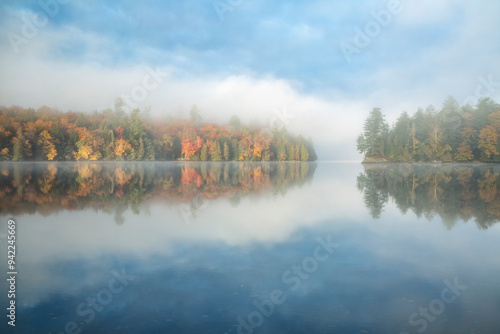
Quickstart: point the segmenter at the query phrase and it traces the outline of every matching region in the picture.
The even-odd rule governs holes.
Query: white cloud
[[[288,130],[296,134],[302,134],[307,137],[311,136],[315,142],[323,144],[335,144],[354,139],[369,108],[364,102],[330,101],[300,92],[300,84],[267,76],[260,77],[249,75],[229,76],[225,77],[211,76],[179,78],[169,74],[156,89],[149,91],[147,97],[139,103],[140,107],[151,106],[153,115],[164,116],[170,113],[177,117],[179,110],[185,111],[185,117],[193,104],[198,106],[206,120],[227,121],[231,115],[236,114],[245,122],[257,120],[264,126],[268,126],[276,115],[274,111],[286,108],[287,112],[294,117],[286,126]],[[0,82],[1,104],[8,106],[15,105],[38,108],[43,105],[59,108],[64,111],[68,110],[89,111],[106,109],[112,105],[115,98],[126,94],[130,95],[135,86],[142,85],[144,77],[148,75],[145,64],[123,68],[105,68],[91,64],[80,65],[75,63],[50,61],[26,55],[22,59],[4,53],[0,58],[2,74],[11,79]],[[170,68],[163,67],[158,70],[167,73],[173,72]]]

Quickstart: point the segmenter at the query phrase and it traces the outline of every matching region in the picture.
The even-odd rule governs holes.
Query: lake
[[[15,225],[15,298],[7,297],[12,282],[2,279],[0,292],[4,314],[0,327],[2,333],[403,333],[500,333],[500,165],[369,165],[329,162],[307,163],[173,163],[0,163],[0,270],[10,279],[7,252],[9,228]],[[8,325],[9,303],[15,300],[15,327]]]

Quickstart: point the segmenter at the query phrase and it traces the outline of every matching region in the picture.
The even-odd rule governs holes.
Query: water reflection
[[[82,163],[2,164],[0,168],[0,214],[17,215],[39,213],[43,215],[50,215],[62,210],[81,210],[92,208],[115,214],[115,222],[121,225],[124,221],[123,212],[129,208],[138,215],[145,200],[161,201],[168,205],[178,205],[183,218],[188,222],[197,215],[197,211],[206,206],[208,202],[221,198],[227,198],[236,207],[242,197],[261,195],[266,192],[274,194],[285,194],[289,188],[311,182],[316,167],[316,163],[291,163],[209,163],[159,164],[149,163],[115,164]]]
[[[361,164],[318,163],[216,164],[30,164],[24,165],[2,164],[2,191],[0,222],[14,217],[18,228],[18,290],[16,295],[18,322],[14,329],[0,322],[0,332],[25,333],[288,333],[498,333],[500,329],[497,319],[500,290],[499,225],[480,230],[473,224],[456,223],[453,229],[444,228],[439,212],[452,212],[449,185],[455,183],[456,198],[469,201],[473,213],[481,209],[473,206],[494,202],[492,177],[497,171],[473,171],[470,179],[444,169],[364,169]],[[424,201],[434,214],[430,222],[417,216],[426,217],[426,212],[413,209]],[[0,237],[0,271],[6,272],[6,249]],[[443,293],[455,280],[468,288]],[[462,187],[460,180],[472,181],[471,187]],[[9,291],[4,279],[0,284],[0,291]],[[394,194],[402,192],[406,197],[397,200]],[[6,294],[1,293],[0,302],[5,306]],[[370,213],[363,204],[370,203]]]
[[[487,229],[500,220],[500,195],[496,186],[500,183],[500,166],[494,165],[471,166],[465,165],[438,165],[434,166],[422,165],[365,165],[365,171],[357,176],[357,186],[363,195],[364,203],[373,218],[380,218],[382,212],[389,199],[393,200],[403,215],[411,210],[419,217],[430,219],[437,215],[448,228],[452,228],[460,220],[466,221],[474,220],[478,227],[482,229]]]

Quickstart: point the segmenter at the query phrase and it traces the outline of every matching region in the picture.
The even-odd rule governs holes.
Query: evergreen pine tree
[[[304,162],[309,160],[309,154],[305,146],[306,145],[301,145],[300,150],[300,160]]]
[[[358,146],[358,151],[365,154],[367,156],[383,156],[385,152],[386,141],[389,133],[389,128],[385,120],[384,116],[381,112],[380,108],[373,108],[364,124],[364,132],[357,138]]]
[[[215,146],[214,152],[211,157],[211,160],[214,161],[221,161],[222,159],[222,154],[220,144],[218,141],[216,141]]]
[[[15,161],[19,161],[23,160],[24,156],[24,146],[25,138],[22,132],[22,130],[20,126],[17,130],[15,141],[13,149],[13,158],[11,158]]]
[[[200,160],[203,161],[207,161],[208,159],[208,148],[206,144],[203,144],[201,149]]]
[[[227,143],[228,142],[224,142],[223,148],[223,152],[224,160],[227,161],[230,159],[230,155],[229,146]]]

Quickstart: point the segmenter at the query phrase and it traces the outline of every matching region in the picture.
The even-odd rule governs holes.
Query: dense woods
[[[148,111],[134,110],[129,114],[125,113],[118,101],[115,108],[93,113],[69,112],[64,113],[44,106],[36,110],[17,107],[0,107],[0,160],[27,161],[100,161],[155,161],[178,160],[219,161],[315,161],[317,157],[311,140],[289,134],[285,128],[263,129],[257,126],[249,127],[242,125],[237,116],[232,116],[227,126],[204,122],[197,108],[191,110],[190,119],[175,119],[151,120]]]
[[[431,105],[424,110],[420,108],[411,116],[404,111],[392,126],[388,125],[383,114],[379,108],[374,108],[365,122],[363,132],[357,139],[357,147],[359,152],[365,155],[367,162],[372,158],[378,158],[393,162],[413,162],[417,161],[430,162],[434,161],[447,162],[467,162],[471,161],[494,162],[500,162],[500,144],[499,140],[500,128],[500,105],[488,98],[481,98],[475,107],[468,105],[460,106],[453,97],[448,97],[439,111]]]
[[[411,211],[419,217],[430,219],[438,215],[442,222],[450,229],[461,220],[465,221],[474,220],[479,229],[486,229],[500,221],[500,167],[496,165],[467,166],[463,165],[428,166],[403,164],[387,165],[367,164],[364,169],[366,170],[357,177],[357,187],[363,193],[364,203],[373,218],[380,218],[386,205],[395,205],[404,215]]]
[[[233,206],[237,206],[240,200],[245,197],[265,194],[284,195],[290,187],[302,186],[312,180],[317,164],[294,162],[287,163],[277,162],[267,163],[255,162],[191,163],[181,162],[173,164],[149,163],[122,163],[102,164],[90,162],[78,163],[31,163],[27,164],[3,163],[0,167],[0,214],[18,215],[39,213],[43,215],[48,215],[64,210],[79,210],[92,209],[114,214],[116,223],[123,222],[122,213],[129,208],[136,214],[144,210],[143,203],[147,201],[177,206],[183,210],[183,215],[193,215],[211,201],[224,198],[229,200]]]

